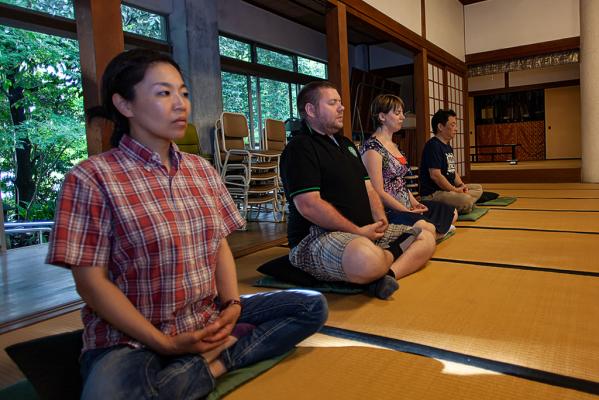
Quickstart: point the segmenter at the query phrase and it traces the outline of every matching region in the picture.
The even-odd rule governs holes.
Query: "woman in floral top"
[[[442,237],[449,231],[455,229],[452,224],[457,220],[457,213],[454,208],[438,202],[432,201],[418,202],[411,192],[407,189],[404,177],[411,173],[406,159],[392,139],[393,133],[400,130],[405,119],[403,112],[404,102],[395,95],[385,94],[376,97],[371,106],[371,114],[375,124],[376,130],[361,148],[362,159],[368,171],[373,186],[381,198],[387,211],[389,222],[396,224],[412,225],[416,224],[437,234],[438,238]]]

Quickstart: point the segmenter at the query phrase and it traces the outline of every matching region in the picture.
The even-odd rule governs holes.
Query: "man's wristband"
[[[242,304],[240,300],[236,299],[231,299],[221,304],[221,308],[219,309],[223,310],[227,308],[232,305],[239,305],[240,308],[242,308]]]

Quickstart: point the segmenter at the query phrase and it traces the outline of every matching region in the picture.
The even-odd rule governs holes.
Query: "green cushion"
[[[448,232],[442,237],[436,240],[437,245],[438,244],[446,240],[452,236],[455,235],[455,229],[453,230]]]
[[[292,283],[281,281],[269,276],[265,276],[256,281],[253,286],[283,289],[299,289],[297,288],[309,289],[325,293],[352,294],[362,293],[365,289],[364,286],[345,282],[328,282],[320,281],[313,285],[297,285]]]
[[[261,374],[271,368],[292,353],[295,349],[283,354],[283,355],[262,361],[244,368],[239,369],[226,374],[218,379],[217,380],[215,389],[206,397],[206,400],[216,400],[230,392],[237,387]]]
[[[36,392],[32,384],[27,380],[22,380],[12,385],[0,390],[0,400],[39,400],[39,397]]]
[[[217,379],[216,386],[214,390],[207,396],[207,400],[216,400],[227,394],[237,387],[261,374],[271,368],[292,353],[295,349],[280,356],[265,360],[244,368],[233,371]],[[22,380],[15,384],[0,390],[0,400],[38,400],[40,399],[29,380]]]
[[[475,221],[477,220],[488,212],[490,210],[487,208],[481,208],[475,207],[470,213],[466,214],[462,214],[458,216],[458,221]]]
[[[273,367],[286,357],[295,351],[294,349],[280,356],[271,358],[249,366],[227,373],[216,380],[216,386],[212,392],[208,395],[207,400],[215,400],[219,399],[237,387],[254,378]],[[1,390],[0,391],[0,400],[40,400],[30,381],[26,380],[21,381]]]
[[[477,203],[478,206],[505,206],[509,205],[513,203],[518,199],[514,197],[499,197],[496,199],[492,200],[482,203]]]

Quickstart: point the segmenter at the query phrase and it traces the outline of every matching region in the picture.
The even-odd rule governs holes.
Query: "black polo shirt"
[[[453,185],[455,180],[456,166],[453,149],[450,145],[445,143],[435,136],[428,140],[423,149],[422,158],[420,169],[421,195],[426,196],[438,191],[444,190],[433,181],[430,176],[429,168],[440,169],[443,176]]]
[[[288,229],[289,246],[294,247],[309,233],[309,229],[312,224],[299,213],[293,202],[293,197],[298,194],[319,190],[321,198],[330,203],[345,217],[358,226],[362,226],[373,223],[370,205],[365,185],[368,175],[355,146],[349,139],[339,134],[334,135],[334,140],[328,136],[310,131],[304,121],[301,131],[293,137],[284,150],[281,159],[281,176],[289,206]]]

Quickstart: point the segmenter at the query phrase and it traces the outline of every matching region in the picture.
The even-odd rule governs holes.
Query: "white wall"
[[[425,0],[426,26],[426,39],[448,52],[460,60],[465,61],[464,30],[464,7],[459,0]]]
[[[325,61],[327,60],[326,35],[239,0],[218,0],[218,26],[220,31],[266,44],[302,55],[308,56]]]
[[[580,35],[579,11],[579,0],[488,0],[476,3],[464,7],[465,25],[465,53],[469,54],[561,39]]]
[[[421,23],[421,0],[364,0],[364,1],[404,26],[414,32],[420,35],[422,34]]]

